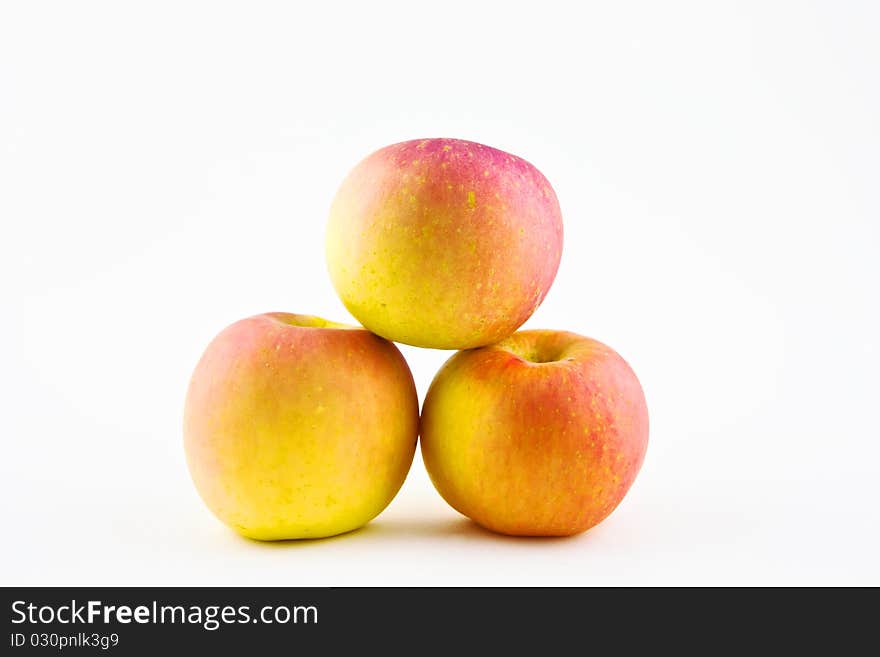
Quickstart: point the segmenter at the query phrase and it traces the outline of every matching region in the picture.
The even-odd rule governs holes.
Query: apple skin
[[[559,204],[550,183],[533,165],[514,155],[474,142],[439,138],[408,141],[382,148],[356,165],[343,182],[332,203],[326,237],[327,264],[333,285],[347,309],[367,328],[385,338],[410,345],[442,349],[462,349],[491,344],[510,335],[531,316],[546,295],[556,275],[562,251],[563,229]]]
[[[418,431],[418,399],[410,370],[396,346],[364,329],[329,322],[316,317],[283,313],[269,313],[244,319],[226,328],[210,343],[192,375],[185,404],[184,439],[186,457],[195,486],[210,510],[221,520],[247,538],[270,540],[325,537],[357,529],[379,514],[398,492],[412,463]]]
[[[615,351],[599,342],[570,332],[528,329],[492,346],[459,352],[450,358],[435,377],[425,398],[421,420],[421,449],[425,465],[436,489],[451,506],[487,529],[504,534],[528,536],[569,536],[595,526],[612,512],[630,488],[643,462],[648,442],[648,412],[643,392],[635,373]]]

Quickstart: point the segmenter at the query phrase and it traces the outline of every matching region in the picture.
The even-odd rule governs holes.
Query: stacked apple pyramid
[[[456,139],[422,139],[391,145],[368,156],[351,171],[332,202],[325,249],[332,281],[343,303],[363,328],[298,314],[269,313],[244,319],[224,329],[209,345],[192,375],[184,411],[184,444],[190,472],[200,496],[218,518],[245,536],[265,540],[324,537],[356,529],[377,516],[395,496],[409,471],[419,435],[424,463],[438,492],[453,508],[490,530],[513,535],[565,536],[585,531],[610,514],[626,494],[642,464],[648,441],[648,414],[642,388],[628,364],[611,347],[574,333],[551,330],[515,331],[534,313],[552,285],[561,257],[563,230],[558,200],[547,179],[526,160],[484,145]],[[427,348],[458,350],[434,377],[420,413],[411,369],[392,341]]]

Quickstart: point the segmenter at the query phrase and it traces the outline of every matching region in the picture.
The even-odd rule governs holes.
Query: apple
[[[453,355],[436,375],[425,398],[421,419],[421,447],[424,462],[435,488],[452,507],[484,527],[504,534],[530,536],[565,536],[580,533],[599,523],[615,509],[631,486],[643,462],[648,442],[648,413],[642,388],[632,369],[614,350],[595,340],[565,331],[529,330],[518,332],[497,344]]]
[[[222,521],[246,537],[267,540],[327,537],[359,528],[380,513],[398,492],[412,463],[418,431],[418,399],[410,370],[395,345],[365,330],[305,315],[269,313],[243,319],[226,328],[210,343],[194,371],[186,397],[184,417],[184,439],[187,462],[197,490],[210,510]]]
[[[516,156],[488,146],[464,140],[435,138],[407,141],[382,148],[357,164],[345,179],[332,202],[326,236],[326,254],[331,281],[345,306],[363,325],[384,338],[415,346],[444,349],[464,349],[490,344],[508,336],[530,317],[547,294],[559,266],[563,241],[563,228],[558,200],[549,182],[532,164]]]

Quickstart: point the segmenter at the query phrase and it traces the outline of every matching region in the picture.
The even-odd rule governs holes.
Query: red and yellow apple
[[[411,465],[418,433],[418,400],[410,370],[395,345],[359,327],[352,327],[309,316],[270,312],[242,320],[224,329],[208,346],[192,376],[185,403],[184,438],[187,461],[196,488],[211,511],[225,523],[247,537],[265,540],[326,537],[359,528],[380,513],[397,493]]]
[[[643,392],[635,373],[615,351],[600,342],[567,331],[529,330],[516,333],[498,344],[455,354],[435,376],[424,402],[421,420],[421,446],[424,462],[435,488],[453,508],[486,528],[504,534],[534,536],[565,536],[583,532],[606,518],[623,499],[641,467],[648,443],[648,414]]]
[[[517,156],[477,143],[454,139],[421,139],[390,145],[368,156],[348,174],[332,203],[326,237],[326,254],[332,283],[347,309],[366,327],[384,338],[416,346],[445,349],[465,349],[493,343],[510,335],[527,320],[543,300],[554,279],[561,256],[563,232],[559,203],[549,182],[534,166]]]

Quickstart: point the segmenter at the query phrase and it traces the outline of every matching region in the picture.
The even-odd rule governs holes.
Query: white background
[[[871,2],[637,3],[496,3],[443,1],[434,3],[3,3],[0,9],[0,301],[2,584],[212,585],[509,584],[880,584],[880,432],[878,428],[878,244],[880,160],[880,5]],[[363,530],[329,540],[261,545],[238,537],[213,518],[198,499],[184,464],[180,424],[187,379],[206,344],[225,324],[262,311],[285,310],[351,322],[325,274],[323,235],[328,206],[345,173],[364,155],[391,142],[430,136],[464,137],[511,151],[535,163],[555,186],[563,209],[566,239],[561,268],[547,299],[526,326],[573,330],[611,344],[631,363],[644,384],[651,414],[650,449],[638,480],[618,510],[596,529],[573,539],[513,539],[488,534],[451,510],[433,490],[418,456],[403,490],[384,513]],[[421,393],[450,353],[403,347]]]

